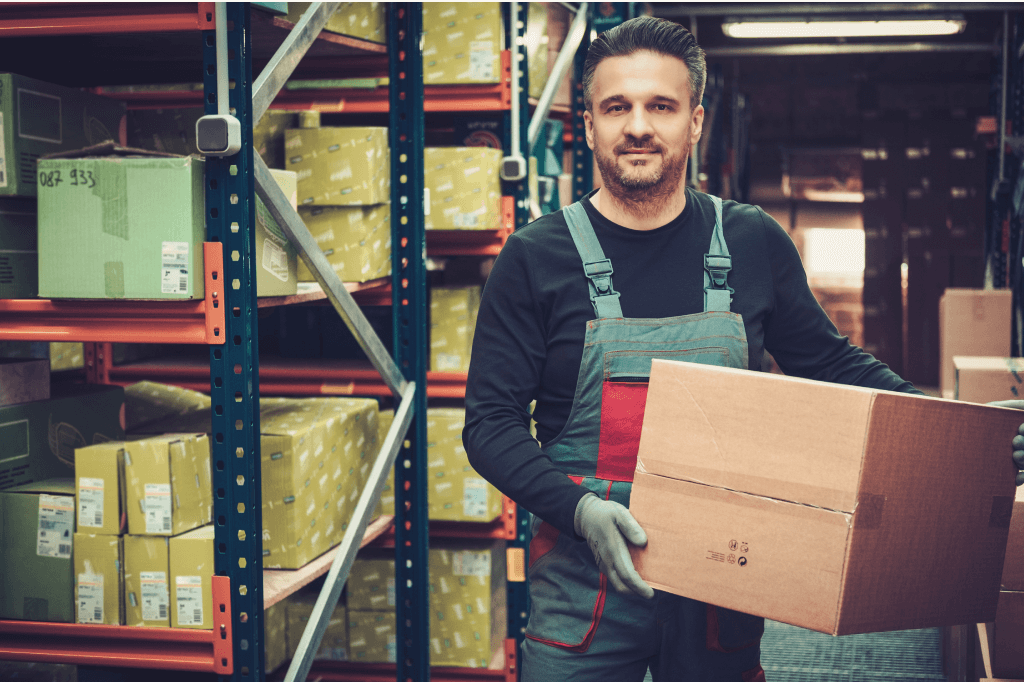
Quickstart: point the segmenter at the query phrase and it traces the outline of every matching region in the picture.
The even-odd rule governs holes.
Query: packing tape
[[[110,261],[104,263],[104,290],[106,298],[120,299],[125,297],[124,274],[124,265],[122,261]]]

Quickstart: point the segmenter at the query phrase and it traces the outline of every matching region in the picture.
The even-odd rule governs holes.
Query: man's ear
[[[698,105],[694,110],[691,117],[691,136],[690,141],[692,146],[695,146],[699,141],[701,137],[705,111],[703,105]]]
[[[586,139],[589,148],[593,151],[595,147],[594,140],[594,131],[593,116],[591,111],[585,111],[584,116]]]

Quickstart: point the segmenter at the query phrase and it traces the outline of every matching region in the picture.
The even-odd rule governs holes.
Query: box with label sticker
[[[377,611],[361,611],[349,610],[348,617],[349,656],[351,661],[370,663],[396,663],[396,644],[397,640],[396,617],[394,611],[387,612]]]
[[[457,372],[468,372],[473,340],[480,303],[481,287],[432,287],[430,291],[431,296],[430,309],[430,371]]]
[[[127,511],[124,480],[124,449],[119,440],[75,449],[76,505],[77,532],[101,535],[119,535],[125,532],[127,523],[122,514]]]
[[[493,230],[501,227],[501,190],[499,172],[503,154],[502,150],[480,147],[433,147],[424,149],[425,229],[457,230],[462,229],[484,229]]]
[[[212,578],[214,574],[214,529],[212,525],[197,528],[169,539],[169,562],[170,578],[168,586],[171,592],[171,628],[213,629],[212,596]]]
[[[0,298],[20,299],[36,297],[38,290],[37,218],[36,200],[32,199],[14,198],[0,198]]]
[[[428,516],[432,520],[489,522],[500,516],[502,509],[502,495],[475,471],[470,464],[462,442],[462,432],[465,421],[465,410],[461,408],[430,408],[427,415]]]
[[[74,478],[49,480],[13,487],[0,492],[0,619],[11,619],[62,622],[74,622],[74,567],[72,559],[74,524]]]
[[[10,73],[1,73],[0,78],[0,196],[17,196],[34,197],[37,193],[36,160],[43,155],[95,145],[107,140],[120,140],[125,114],[125,103],[74,88],[69,88]]]
[[[76,609],[76,622],[82,624],[102,624],[115,625],[124,624],[123,579],[123,546],[121,536],[74,533],[74,562]]]
[[[257,196],[255,218],[256,274],[257,296],[281,296],[292,295],[297,292],[297,252],[288,239],[261,199]],[[271,175],[285,195],[293,209],[297,207],[297,175],[291,171],[270,169]]]
[[[427,3],[423,5],[423,30],[422,47],[424,83],[428,85],[444,84],[497,83],[502,80],[501,57],[504,41],[500,2],[487,3]]]
[[[203,160],[105,145],[87,149],[66,157],[49,157],[39,161],[39,296],[50,298],[118,299],[200,299],[204,297],[203,243],[205,235],[203,177]]]
[[[326,206],[302,207],[299,212],[307,227],[338,277],[345,282],[363,282],[373,279],[389,276],[391,271],[391,216],[389,203],[369,206],[336,207]],[[299,281],[316,281],[311,272],[301,261],[298,265]]]
[[[374,205],[390,202],[390,156],[387,127],[321,127],[285,130],[286,169],[297,173],[299,206],[319,205],[338,206]]]
[[[167,537],[153,536],[136,536],[128,535],[123,538],[124,558],[124,583],[125,621],[128,626],[170,627],[169,554],[169,541]]]
[[[128,532],[134,535],[175,535],[210,522],[212,510],[212,493],[209,438],[204,434],[168,434],[120,443],[124,463]]]
[[[384,44],[387,38],[385,4],[380,2],[340,2],[335,12],[329,17],[324,29],[331,32],[354,37],[377,43]],[[307,2],[289,2],[287,19],[296,24],[311,4]]]
[[[346,606],[337,605],[330,618],[314,660],[326,660],[345,661],[349,660],[348,647],[348,628]],[[299,593],[289,598],[287,606],[287,620],[286,637],[288,658],[294,658],[298,645],[311,617],[318,593]]]

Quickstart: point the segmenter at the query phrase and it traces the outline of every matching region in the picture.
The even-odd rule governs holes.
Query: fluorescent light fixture
[[[728,20],[722,25],[723,31],[728,37],[744,39],[756,38],[781,39],[922,36],[954,35],[963,31],[967,22],[961,18],[893,18],[877,20],[831,20],[817,19],[810,21],[760,20]]]
[[[803,190],[803,198],[810,201],[846,203],[864,203],[864,192],[827,191],[817,190],[808,188]]]

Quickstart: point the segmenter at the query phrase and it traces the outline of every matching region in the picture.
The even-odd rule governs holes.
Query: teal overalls
[[[649,666],[655,680],[678,682],[717,681],[764,682],[759,653],[764,620],[657,590],[652,600],[609,589],[606,576],[599,572],[588,544],[566,536],[535,518],[529,560],[531,612],[523,648],[522,682],[588,681],[641,682]],[[624,319],[612,281],[613,267],[603,252],[584,208],[578,203],[564,208],[565,219],[582,259],[597,319],[587,322],[584,350],[573,404],[564,430],[542,447],[556,465],[575,482],[601,497],[628,507],[653,357],[747,369],[748,348],[742,316],[729,310],[733,291],[726,282],[732,264],[723,234],[721,199],[713,197],[717,220],[708,254],[704,258],[704,313],[660,319]]]

